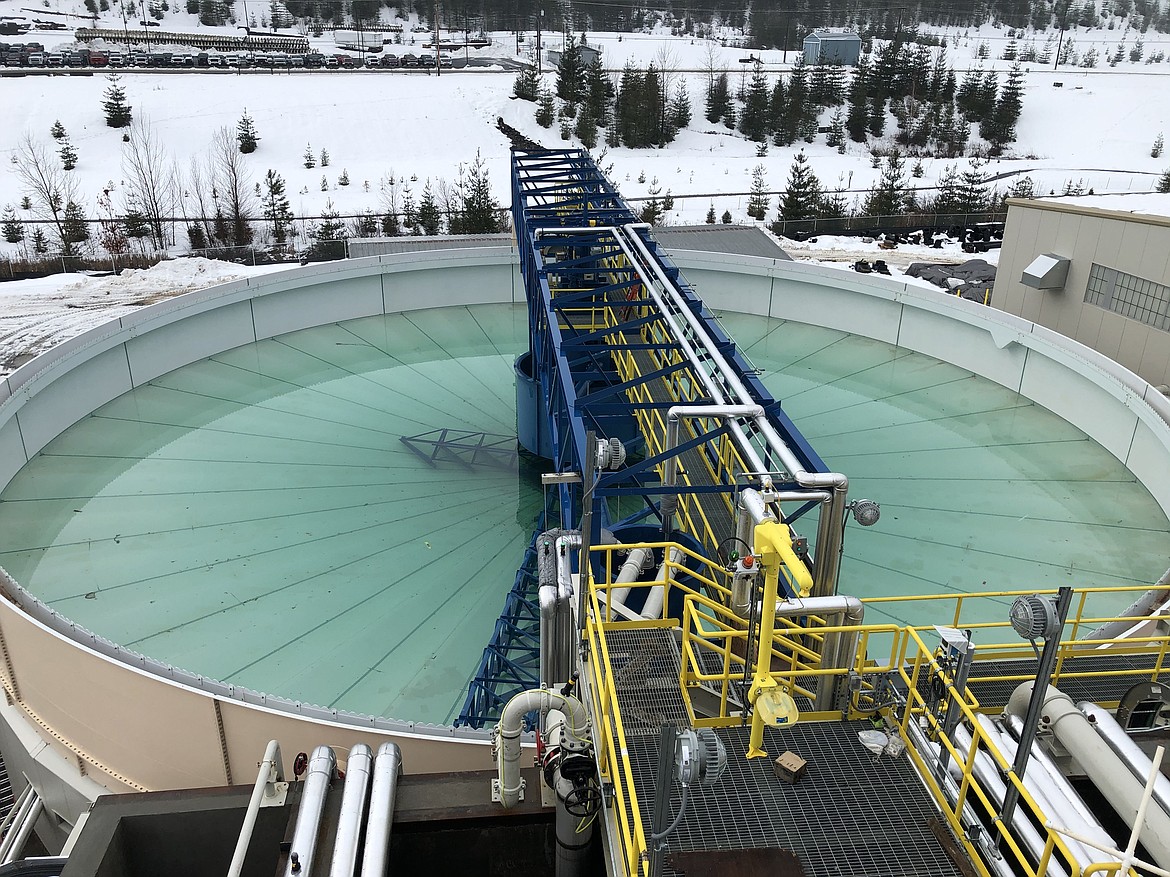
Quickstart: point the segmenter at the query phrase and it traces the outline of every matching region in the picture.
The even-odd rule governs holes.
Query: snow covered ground
[[[513,72],[475,72],[446,71],[441,77],[420,71],[228,72],[123,73],[122,80],[137,123],[152,125],[181,176],[190,211],[190,164],[208,153],[214,131],[226,127],[233,131],[245,110],[253,118],[261,140],[257,151],[245,159],[252,181],[261,181],[269,168],[284,176],[292,210],[298,217],[319,216],[328,201],[343,215],[386,210],[391,178],[410,184],[416,200],[426,182],[454,181],[460,166],[482,155],[500,204],[508,203],[508,141],[495,125],[499,118],[545,146],[566,146],[558,131],[536,125],[533,104],[512,98]],[[770,189],[783,189],[796,148],[803,148],[822,184],[857,203],[879,176],[866,145],[850,143],[844,156],[824,144],[824,136],[794,148],[770,147],[766,156],[758,157],[755,144],[702,118],[707,66],[729,70],[735,85],[747,72],[746,51],[708,41],[658,34],[590,34],[588,40],[604,49],[605,64],[617,70],[625,63],[664,65],[687,82],[695,119],[666,150],[608,149],[599,159],[627,199],[645,198],[653,187],[673,193],[675,207],[664,221],[676,224],[701,223],[711,205],[744,222],[752,168],[762,163]],[[1004,190],[1017,176],[1031,175],[1039,194],[1060,193],[1067,184],[1097,193],[1149,192],[1170,165],[1170,155],[1150,157],[1157,136],[1170,134],[1170,63],[1131,62],[1127,57],[1116,66],[1087,69],[1026,64],[1024,108],[1010,152],[985,169]],[[75,175],[88,216],[97,216],[96,197],[107,189],[117,212],[125,209],[122,132],[105,126],[100,103],[111,73],[96,70],[94,74],[0,78],[0,100],[6,123],[0,126],[0,155],[9,154],[26,132],[55,152],[48,128],[60,120],[80,155]],[[947,54],[959,75],[971,65],[1004,70],[1010,63],[997,58],[1007,43],[1006,31],[989,25],[948,34]],[[1170,35],[1102,29],[1066,33],[1082,53],[1094,45],[1103,56],[1142,39],[1145,59],[1160,51],[1170,54]],[[495,34],[495,46],[475,52],[481,58],[524,59],[528,43],[517,54],[514,34]],[[0,172],[0,207],[19,204],[22,193],[15,173]],[[926,158],[918,186],[930,187],[952,161]],[[73,46],[68,32],[32,32],[22,39],[39,38],[51,49]],[[162,23],[169,30],[195,29],[192,16],[173,10]],[[303,167],[305,150],[330,153],[330,166]],[[783,52],[755,52],[772,72],[785,68]],[[0,0],[0,15],[25,15],[26,0]],[[81,4],[54,0],[53,11],[83,10]],[[1023,39],[1042,45],[1051,34],[1029,34]],[[328,31],[313,48],[332,49]],[[771,198],[769,219],[775,218],[776,198]],[[992,57],[975,59],[983,45]],[[0,242],[0,254],[18,249]],[[338,183],[344,170],[350,185]]]

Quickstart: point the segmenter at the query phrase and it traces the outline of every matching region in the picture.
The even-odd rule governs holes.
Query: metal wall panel
[[[255,335],[250,301],[242,301],[192,315],[178,321],[166,324],[128,340],[125,345],[135,386],[145,383],[182,366],[254,341]]]

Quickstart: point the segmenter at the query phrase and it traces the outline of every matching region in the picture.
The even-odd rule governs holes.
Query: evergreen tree
[[[78,157],[76,150],[66,137],[62,142],[59,152],[62,164],[64,170],[69,171],[76,168]]]
[[[782,220],[805,220],[814,218],[819,215],[822,196],[822,188],[820,182],[808,163],[808,160],[803,150],[797,153],[792,164],[784,193],[779,203],[779,213]]]
[[[310,169],[316,167],[316,158],[312,148],[311,144],[307,144],[305,152],[303,156],[303,165],[306,169]]]
[[[726,118],[727,112],[731,104],[727,73],[722,73],[709,83],[706,101],[706,117],[709,122],[716,123]]]
[[[885,216],[900,215],[906,212],[910,202],[910,193],[905,176],[902,162],[898,150],[893,150],[887,157],[886,165],[878,182],[869,192],[862,208],[865,215],[874,216]]]
[[[243,154],[251,154],[256,150],[259,139],[255,129],[253,121],[246,110],[245,110],[237,126],[237,133],[236,137],[239,147],[239,151]]]
[[[1009,188],[1006,197],[1019,198],[1031,198],[1035,196],[1034,187],[1034,182],[1030,176],[1023,176],[1015,181]]]
[[[23,224],[18,218],[14,209],[11,205],[6,205],[3,213],[0,217],[0,232],[7,243],[14,244],[22,243],[26,237]]]
[[[844,152],[845,137],[844,120],[844,116],[840,108],[834,110],[830,120],[829,130],[826,135],[826,146],[838,148],[842,152]]]
[[[663,210],[657,196],[661,193],[661,189],[655,177],[648,189],[649,198],[645,203],[640,213],[640,217],[641,221],[651,225],[656,225],[660,220],[662,216]]]
[[[394,237],[400,235],[400,229],[397,215],[386,211],[380,218],[380,227],[382,236],[387,237]]]
[[[422,195],[417,209],[417,221],[424,235],[432,236],[440,234],[442,218],[437,206],[428,178],[425,183]]]
[[[1159,179],[1156,185],[1156,191],[1159,193],[1170,193],[1170,169],[1168,169]]]
[[[59,141],[65,139],[67,135],[64,127],[58,119],[54,123],[50,130],[50,134],[54,139]]]
[[[525,67],[518,74],[513,85],[513,94],[520,99],[534,102],[538,99],[540,83],[535,68]]]
[[[773,142],[777,145],[786,145],[786,129],[785,125],[787,97],[783,76],[778,76],[773,86],[768,105],[768,129],[773,138]]]
[[[321,179],[320,186],[320,190],[324,192],[329,191],[329,185],[327,177],[324,174]]]
[[[989,119],[990,125],[986,122],[980,126],[981,135],[992,144],[996,152],[1000,151],[1004,144],[1014,141],[1016,125],[1022,110],[1022,71],[1017,63],[1011,69],[1007,80],[995,103]]]
[[[588,106],[582,106],[577,118],[574,132],[578,139],[585,148],[591,150],[597,145],[597,125]]]
[[[690,124],[692,116],[691,105],[685,79],[680,78],[675,87],[675,92],[668,108],[668,124],[676,131],[685,128]]]
[[[938,179],[937,184],[937,194],[932,204],[934,212],[946,214],[959,212],[960,192],[961,183],[959,173],[955,165],[948,165]]]
[[[1164,142],[1163,135],[1160,131],[1154,142],[1149,155],[1153,158],[1157,158],[1161,157],[1164,147]]]
[[[570,33],[566,38],[564,47],[557,66],[556,89],[557,96],[570,103],[576,103],[581,99],[583,80],[583,67],[580,50],[574,35]]]
[[[104,98],[102,105],[107,126],[115,128],[123,128],[129,126],[132,120],[132,108],[126,102],[126,94],[120,83],[120,76],[116,73],[112,73],[109,78],[108,85],[104,93]]]
[[[263,217],[272,225],[272,234],[274,242],[279,245],[283,245],[287,239],[288,229],[293,219],[289,203],[285,195],[285,181],[275,170],[269,169],[266,173],[262,198],[262,205]]]
[[[869,104],[868,91],[868,67],[867,56],[862,56],[854,70],[849,93],[845,127],[852,142],[865,143],[867,139],[868,109]]]
[[[717,219],[715,209],[712,201],[706,216],[705,220],[706,224],[716,224]]]
[[[732,216],[729,210],[725,210],[721,217],[721,224],[732,224]]]
[[[344,225],[331,199],[327,199],[320,220],[313,229],[313,237],[317,242],[342,240],[344,236]]]
[[[764,165],[758,164],[752,169],[752,182],[750,187],[747,210],[748,216],[761,221],[765,219],[768,210],[770,198],[767,193],[767,184]]]
[[[323,148],[320,155],[320,163],[321,167],[328,167],[330,163],[330,157],[328,152]]]
[[[350,183],[350,179],[348,175],[347,169],[342,168],[344,169],[338,178],[338,185],[342,187],[347,187]]]
[[[542,128],[550,128],[555,120],[555,106],[553,94],[541,85],[539,92],[538,107],[535,116],[536,121]]]
[[[62,238],[63,250],[66,255],[74,253],[74,246],[88,241],[90,236],[88,225],[82,208],[73,201],[69,201],[65,207],[62,229]]]
[[[740,116],[740,130],[750,141],[763,142],[767,140],[768,128],[769,91],[767,80],[759,64],[757,64],[748,88],[744,108]]]
[[[501,231],[500,208],[491,191],[490,180],[479,150],[477,150],[476,156],[469,169],[465,185],[463,186],[462,209],[462,232],[468,234],[489,234]]]
[[[614,94],[614,89],[611,81],[604,69],[598,56],[590,64],[585,70],[585,77],[583,99],[589,110],[592,117],[597,125],[603,127],[609,123],[610,107]]]
[[[961,212],[968,213],[981,213],[990,208],[990,196],[985,179],[985,163],[977,159],[973,159],[966,171],[959,175],[958,207]]]
[[[33,230],[32,237],[33,251],[38,256],[45,256],[49,251],[49,246],[47,238],[42,228],[38,227]]]
[[[29,212],[32,208],[31,198],[27,195],[21,197],[20,208],[21,209]]]
[[[886,99],[879,95],[874,95],[870,100],[866,123],[866,130],[872,136],[880,138],[883,134],[886,121]]]

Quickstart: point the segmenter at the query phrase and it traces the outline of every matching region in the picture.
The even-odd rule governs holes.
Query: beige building
[[[998,308],[1058,332],[1104,354],[1156,386],[1170,385],[1170,216],[1100,208],[1080,202],[1010,199],[1003,243],[993,294],[993,304]],[[1166,205],[1164,196],[1155,203]]]

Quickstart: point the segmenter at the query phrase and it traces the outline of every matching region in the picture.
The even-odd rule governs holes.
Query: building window
[[[1170,286],[1161,284],[1094,263],[1090,273],[1084,302],[1107,309],[1126,317],[1165,331],[1170,331]]]

